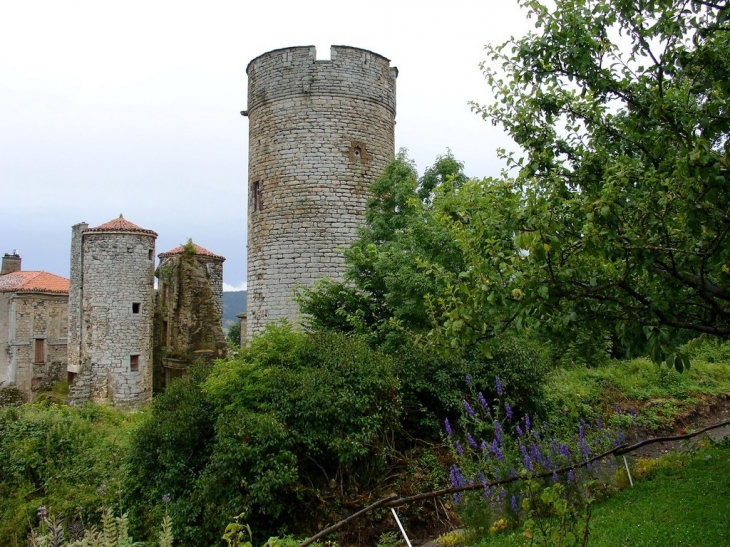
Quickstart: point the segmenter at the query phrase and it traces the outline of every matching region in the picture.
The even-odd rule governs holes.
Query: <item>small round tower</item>
[[[153,318],[155,242],[157,235],[154,231],[142,228],[126,220],[120,214],[119,218],[93,228],[83,223],[72,228],[71,284],[69,311],[69,357],[68,368],[73,378],[71,397],[76,402],[87,400],[106,401],[121,405],[147,402],[152,396],[152,322]]]
[[[293,297],[297,285],[309,285],[323,276],[341,280],[344,269],[343,249],[353,242],[362,223],[371,182],[379,176],[394,155],[395,91],[397,71],[385,57],[369,51],[345,46],[331,46],[331,60],[318,62],[314,46],[276,49],[256,58],[248,64],[248,110],[243,112],[249,119],[248,276],[248,336],[261,331],[267,323],[283,318],[297,323],[298,309]]]

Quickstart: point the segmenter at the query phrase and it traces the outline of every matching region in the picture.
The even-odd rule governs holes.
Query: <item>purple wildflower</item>
[[[470,386],[472,382],[472,380],[469,374],[468,373],[465,377],[466,384]]]
[[[567,445],[563,444],[560,444],[559,451],[560,454],[567,458],[571,458],[571,454],[570,450]]]
[[[518,508],[517,499],[515,495],[511,495],[511,508],[513,512],[513,513],[518,514],[519,512]]]
[[[557,472],[553,472],[552,478],[554,483],[556,483],[560,480],[559,479]]]
[[[573,482],[574,478],[574,470],[572,469],[570,469],[568,473],[568,482],[571,483]]]
[[[478,399],[482,407],[486,410],[488,414],[491,414],[489,405],[488,404],[482,392],[478,392]]]
[[[453,496],[453,500],[455,505],[457,505],[460,503],[462,496],[462,494],[460,493],[454,493]]]
[[[621,408],[619,404],[616,405],[616,406],[616,411],[619,418],[620,420],[622,416],[622,414]]]
[[[512,411],[512,410],[509,404],[510,403],[505,402],[505,408],[506,414],[508,421],[512,421],[512,416],[513,418]]]
[[[480,481],[485,487],[486,489],[486,480],[484,475],[483,472],[479,471],[478,476]]]
[[[502,445],[503,443],[501,426],[499,422],[495,422],[495,438],[499,445]]]
[[[529,414],[525,414],[525,428],[528,432],[530,429],[531,423],[530,419]]]
[[[629,412],[631,416],[632,422],[635,422],[636,416],[636,412],[634,408],[633,407],[629,407]]]
[[[497,393],[499,397],[502,397],[503,395],[503,388],[499,377],[496,377],[496,383]]]
[[[466,485],[466,481],[456,464],[453,464],[450,471],[450,479],[451,483],[454,488],[462,487]]]
[[[455,445],[457,453],[460,455],[464,454],[463,453],[463,449],[459,441],[456,441]]]
[[[468,402],[469,401],[463,400],[463,404],[464,408],[470,417],[475,417],[475,413],[473,409]]]
[[[473,438],[470,433],[467,433],[467,438],[469,445],[476,449],[478,446],[476,442]]]
[[[603,429],[602,419],[599,415],[596,420],[596,424],[598,429],[601,430]]]
[[[525,446],[520,442],[519,444],[524,460],[527,471],[531,473],[533,472],[531,461],[531,459],[529,455]]]
[[[493,442],[492,446],[492,450],[495,455],[495,456],[499,461],[503,461],[504,460],[504,456],[502,452],[498,446],[497,443],[496,438]]]
[[[448,419],[447,417],[445,420],[445,427],[447,434],[449,438],[451,437],[453,432]]]
[[[585,434],[582,425],[579,428],[579,442],[581,450],[586,458],[588,458],[590,454],[590,451],[586,441]]]
[[[516,431],[517,433],[520,437],[524,435],[523,431],[522,430],[519,425],[518,423],[516,426]]]

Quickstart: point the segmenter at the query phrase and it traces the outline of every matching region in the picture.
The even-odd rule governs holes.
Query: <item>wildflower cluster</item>
[[[470,377],[465,380],[471,395],[463,400],[465,430],[458,435],[447,419],[444,426],[456,460],[450,470],[451,485],[456,488],[481,485],[481,498],[485,503],[489,526],[501,520],[513,523],[523,520],[529,516],[530,499],[535,495],[535,479],[540,478],[544,487],[561,484],[560,491],[578,506],[588,497],[583,486],[596,477],[601,464],[599,460],[591,461],[596,456],[624,443],[624,434],[605,427],[600,418],[590,424],[581,420],[575,433],[567,438],[555,439],[548,423],[536,423],[529,414],[518,416],[506,398],[506,391],[499,377],[495,379],[498,398],[490,405],[482,392],[474,392]],[[462,503],[465,493],[454,493],[454,503]],[[629,410],[632,421],[635,414]],[[481,513],[486,512],[483,503]]]

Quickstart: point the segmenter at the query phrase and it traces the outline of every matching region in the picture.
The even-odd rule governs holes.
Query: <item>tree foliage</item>
[[[483,67],[495,99],[491,105],[473,107],[494,124],[501,125],[520,147],[522,154],[503,154],[516,177],[462,188],[478,200],[502,187],[507,210],[497,214],[510,220],[501,230],[488,224],[483,206],[469,207],[469,199],[460,199],[464,212],[450,222],[469,264],[464,275],[449,277],[456,289],[440,310],[441,333],[453,340],[479,335],[506,316],[516,322],[531,321],[558,333],[591,323],[614,332],[627,347],[648,352],[656,362],[664,360],[681,370],[689,361],[673,349],[686,331],[726,337],[730,334],[730,182],[727,169],[730,74],[730,10],[727,3],[669,0],[559,0],[549,4],[528,0],[521,3],[535,23],[535,31],[487,50],[491,63]],[[513,312],[495,318],[488,305],[501,297]],[[492,283],[495,273],[499,272],[501,284]]]

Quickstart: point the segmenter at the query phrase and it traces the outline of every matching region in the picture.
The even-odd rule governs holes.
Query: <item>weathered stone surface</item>
[[[223,305],[223,258],[208,252],[202,253],[191,251],[186,251],[161,254],[159,268],[155,271],[159,281],[155,307],[154,362],[154,390],[159,391],[165,388],[172,379],[185,374],[189,366],[197,362],[211,363],[213,359],[225,356],[227,347],[222,327]]]
[[[341,278],[344,268],[343,249],[355,240],[363,219],[369,186],[381,173],[394,154],[395,86],[397,71],[386,58],[366,50],[342,46],[332,46],[330,61],[317,61],[314,47],[295,47],[272,51],[255,58],[248,66],[249,169],[248,234],[248,282],[247,337],[260,332],[267,323],[283,318],[298,322],[298,310],[293,298],[296,286],[310,284],[322,277]]]
[[[146,403],[152,396],[152,339],[154,260],[155,233],[135,226],[128,228],[103,225],[90,230],[84,223],[72,227],[71,281],[69,312],[69,351],[68,371],[75,376],[70,392],[72,401],[78,403],[88,400],[111,402],[120,405]]]

